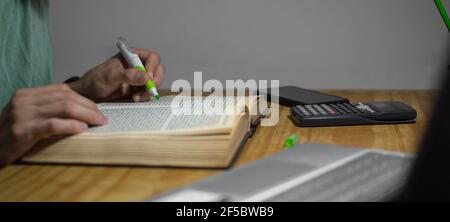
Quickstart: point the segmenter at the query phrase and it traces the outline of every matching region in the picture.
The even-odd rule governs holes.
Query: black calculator
[[[414,123],[417,115],[417,111],[410,106],[402,102],[396,101],[381,101],[383,102],[353,103],[316,104],[314,104],[293,106],[290,111],[292,119],[298,126],[306,126],[310,127],[315,126],[331,126],[354,125],[385,124]]]

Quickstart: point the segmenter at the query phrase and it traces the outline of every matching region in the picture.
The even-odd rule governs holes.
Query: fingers
[[[146,73],[135,69],[126,69],[121,71],[113,73],[112,73],[107,77],[107,81],[110,85],[114,85],[124,83],[134,86],[140,86],[145,85],[145,84],[150,78],[149,74]]]
[[[116,90],[113,94],[108,97],[108,100],[105,100],[106,102],[111,101],[116,101],[121,100],[125,98],[130,98],[131,94],[131,89],[130,91],[131,86],[128,86],[130,85],[124,83],[120,88],[121,89]]]
[[[11,102],[15,108],[21,112],[25,111],[23,107],[29,107],[26,109],[30,109],[30,113],[37,114],[31,111],[33,109],[38,109],[43,106],[50,106],[57,102],[64,101],[68,103],[73,103],[85,107],[85,109],[93,110],[98,112],[96,104],[90,100],[86,98],[71,90],[66,84],[61,84],[49,85],[51,86],[37,88],[33,89],[29,89],[19,90],[13,98]]]
[[[15,94],[17,96],[24,96],[22,97],[31,96],[37,96],[41,94],[43,94],[54,91],[69,91],[71,90],[70,87],[65,84],[53,84],[51,85],[34,88],[26,88],[17,90]]]
[[[80,133],[87,129],[89,124],[96,125],[102,125],[107,123],[107,119],[103,116],[97,108],[96,104],[71,90],[67,85],[62,84],[58,84],[32,89],[28,89],[18,90],[12,98],[7,108],[0,117],[0,140],[6,143],[13,150],[6,155],[10,158],[5,160],[13,160],[17,158],[21,155],[41,138],[56,135],[67,135]],[[0,164],[4,159],[0,152]]]
[[[144,86],[147,81],[152,79],[150,75],[144,72],[134,69],[128,69],[121,73],[123,74],[118,77],[116,81],[120,81],[131,86]],[[133,87],[131,93],[132,101],[137,102],[148,101],[152,95],[147,91],[145,87],[138,87],[140,88]],[[159,63],[155,69],[153,81],[156,86],[159,87],[163,81],[164,73],[164,67]]]
[[[19,121],[27,116],[22,113],[28,113],[29,118],[43,119],[50,118],[70,118],[94,125],[102,125],[107,123],[106,119],[99,111],[95,103],[73,91],[66,84],[57,84],[33,89],[20,90],[13,100],[15,103],[16,112],[21,112],[20,118],[15,118]]]
[[[153,80],[154,76],[154,74],[157,68],[161,61],[160,55],[158,53],[142,49],[138,48],[136,48],[132,50],[136,53],[137,53],[141,60],[144,62],[147,72],[149,72],[150,76]]]
[[[165,69],[163,65],[159,64],[156,68],[154,72],[154,74],[153,81],[155,85],[159,88],[163,80],[164,75],[165,71]]]
[[[125,83],[132,86],[140,86],[145,85],[145,84],[151,77],[149,74],[135,69],[126,69],[125,72],[124,76],[123,83]]]
[[[56,102],[57,101],[65,101],[67,100],[72,101],[84,106],[89,109],[97,109],[97,108],[96,104],[92,101],[86,98],[71,90],[66,90],[68,91],[53,91],[49,93],[45,94],[45,96],[32,96],[35,98],[28,98],[29,102],[26,99],[25,102],[27,102],[33,105],[40,106]]]
[[[150,93],[145,88],[139,87],[141,88],[134,89],[132,92],[132,98],[134,102],[139,102],[148,101],[151,97]],[[163,80],[165,70],[163,65],[159,64],[155,69],[153,81],[157,88],[158,87],[161,85],[161,84]]]
[[[133,53],[137,54],[145,66],[146,71],[143,72],[135,69],[134,67],[129,67],[123,57],[119,54],[115,55],[109,60],[89,71],[82,79],[84,82],[83,87],[73,87],[83,89],[78,91],[85,91],[82,94],[96,101],[110,101],[114,99],[129,99],[130,95],[134,101],[141,101],[146,100],[150,97],[145,91],[139,92],[142,94],[130,93],[132,94],[127,94],[120,92],[120,89],[123,84],[130,86],[141,86],[142,90],[144,90],[146,82],[149,80],[154,80],[156,87],[160,87],[164,74],[164,67],[160,64],[161,60],[159,54],[154,52],[138,48],[132,49]]]
[[[148,101],[151,97],[150,93],[149,92],[146,88],[138,87],[139,88],[134,88],[132,91],[132,100],[135,102],[143,102]]]
[[[35,138],[42,138],[52,136],[68,135],[81,133],[87,129],[88,125],[84,122],[72,119],[49,118],[41,121],[36,125],[32,129],[32,133]]]
[[[52,103],[39,107],[39,111],[43,118],[52,118],[56,117],[57,118],[72,119],[77,120],[93,125],[103,125],[107,123],[107,119],[100,112],[97,108],[89,108],[77,102],[77,101],[66,100],[64,101],[59,101]]]

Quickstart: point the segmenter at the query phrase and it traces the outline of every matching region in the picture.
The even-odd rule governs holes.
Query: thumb
[[[111,84],[125,83],[129,85],[136,86],[140,86],[145,85],[145,84],[150,78],[149,74],[145,72],[137,70],[138,69],[129,68],[131,69],[124,69],[123,71],[119,72],[112,76],[111,77]]]

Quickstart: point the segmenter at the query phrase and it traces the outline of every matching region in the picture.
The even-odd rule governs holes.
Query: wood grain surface
[[[37,165],[14,164],[0,169],[0,201],[138,201],[147,199],[161,193],[192,182],[199,179],[222,172],[221,170],[144,167],[117,167],[83,166]],[[239,154],[233,167],[256,160],[282,150],[282,142],[288,135],[296,133],[300,139],[299,143],[315,143],[336,144],[348,146],[389,150],[407,152],[415,152],[431,114],[436,91],[397,91],[393,90],[385,91],[346,91],[340,90],[326,92],[349,98],[353,102],[359,101],[363,102],[389,100],[397,100],[406,102],[415,108],[419,112],[416,124],[392,125],[353,126],[302,128],[295,126],[288,118],[289,111],[288,107],[281,107],[280,114],[280,121],[275,127],[258,127],[256,132]]]

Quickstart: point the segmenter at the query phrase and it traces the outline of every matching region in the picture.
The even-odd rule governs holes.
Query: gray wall
[[[53,0],[51,6],[55,70],[55,81],[60,82],[72,75],[79,75],[116,53],[115,40],[116,36],[125,36],[135,46],[147,48],[160,52],[164,64],[167,68],[164,86],[169,88],[171,82],[180,78],[192,80],[194,71],[203,71],[203,79],[214,78],[224,82],[228,79],[279,79],[282,86],[290,84],[311,88],[353,88],[386,89],[433,88],[437,80],[437,72],[449,35],[432,1],[427,0],[269,0],[119,0]]]

